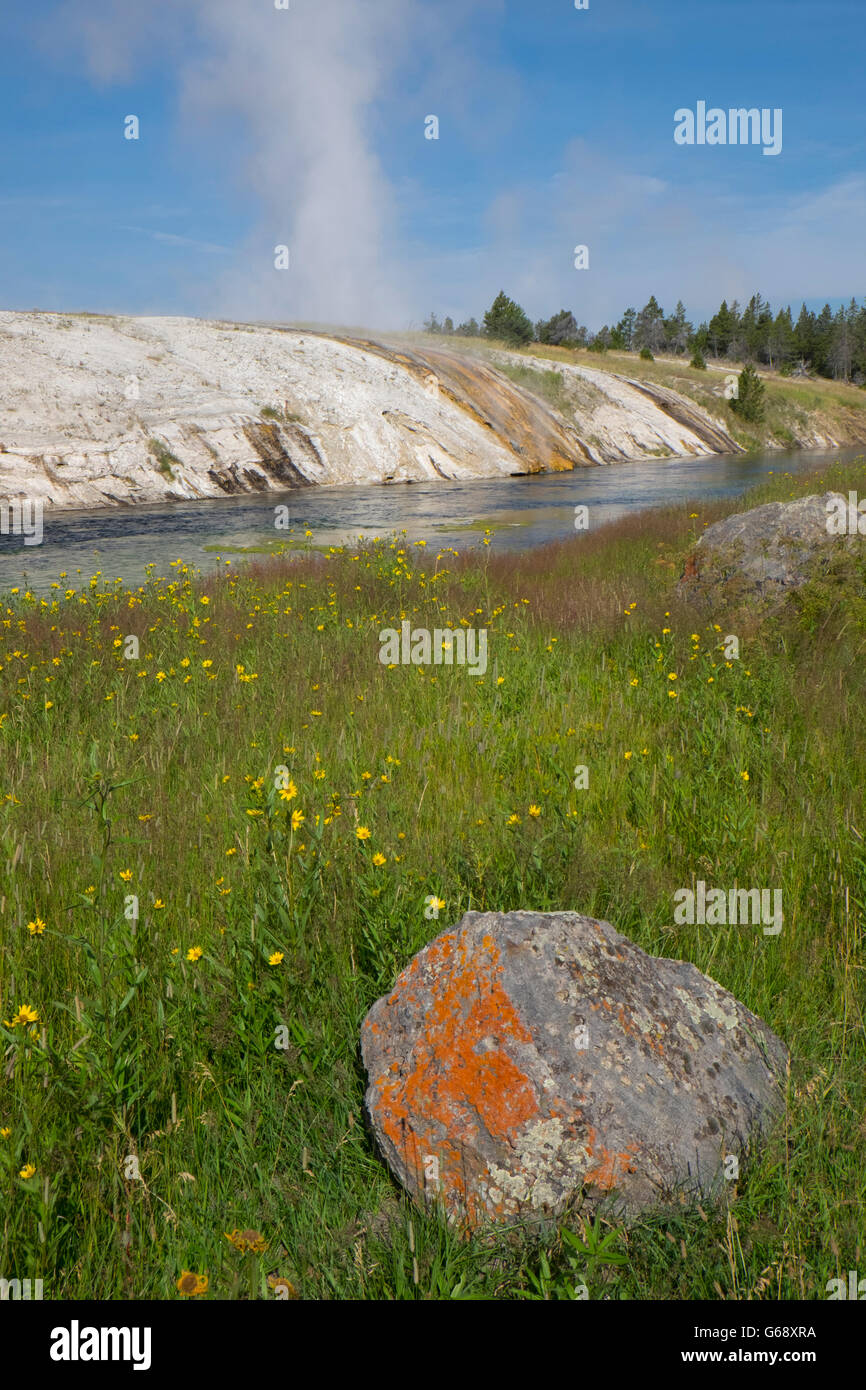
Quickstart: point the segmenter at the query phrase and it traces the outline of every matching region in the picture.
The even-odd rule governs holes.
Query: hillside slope
[[[737,449],[715,420],[684,397],[646,391],[601,371],[568,367],[575,391],[583,391],[585,409],[563,411],[508,376],[508,353],[491,360],[426,344],[416,348],[267,325],[234,324],[177,318],[114,318],[98,315],[0,312],[0,496],[24,494],[58,508],[89,508],[321,485],[477,478],[567,469],[621,460]]]
[[[757,370],[766,391],[764,417],[760,422],[747,422],[733,412],[725,395],[726,382],[742,370],[743,362],[708,358],[706,371],[693,368],[686,357],[660,356],[651,361],[641,360],[637,353],[611,350],[603,354],[534,344],[519,352],[500,352],[476,339],[462,339],[459,344],[461,351],[475,351],[492,360],[507,358],[519,363],[532,363],[536,381],[523,374],[519,377],[550,400],[549,379],[551,371],[576,371],[585,376],[619,379],[646,393],[665,409],[671,409],[671,396],[697,410],[697,419],[712,418],[737,447],[749,450],[796,449],[828,450],[866,443],[866,391],[850,383],[817,377],[785,377],[761,365]]]

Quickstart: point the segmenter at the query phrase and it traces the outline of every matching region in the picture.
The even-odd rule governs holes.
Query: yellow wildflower
[[[13,1029],[19,1025],[36,1024],[40,1020],[37,1011],[28,1005],[22,1005],[14,1015],[11,1020],[4,1020],[4,1026]]]
[[[183,1271],[176,1284],[178,1290],[182,1296],[195,1297],[204,1294],[208,1287],[208,1276],[195,1274],[189,1271]]]

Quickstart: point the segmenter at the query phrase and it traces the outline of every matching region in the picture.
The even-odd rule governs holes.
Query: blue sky
[[[864,0],[718,0],[592,0],[585,12],[562,0],[291,0],[287,11],[261,0],[53,0],[35,7],[18,1],[0,14],[0,306],[317,321],[396,328],[419,325],[431,309],[458,318],[480,314],[502,287],[536,318],[569,306],[592,329],[655,295],[669,312],[680,295],[695,322],[712,312],[722,297],[745,299],[757,289],[777,304],[866,297],[866,105],[863,101]],[[674,141],[674,111],[707,106],[782,108],[783,152],[770,158],[757,146],[678,146]],[[590,269],[574,270],[574,245],[589,246]],[[124,117],[140,118],[140,140],[123,139]],[[290,269],[273,268],[277,244],[290,247]],[[439,117],[439,140],[424,139],[424,119]]]

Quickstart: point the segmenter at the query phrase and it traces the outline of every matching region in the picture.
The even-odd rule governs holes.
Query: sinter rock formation
[[[568,912],[543,914],[517,910],[506,914],[471,912],[419,952],[363,1022],[361,1042],[369,1083],[365,1101],[377,1140],[393,1172],[417,1200],[442,1203],[450,1220],[483,1221],[556,1215],[582,1196],[590,1210],[606,1203],[627,1215],[669,1202],[677,1192],[710,1200],[723,1184],[726,1155],[742,1155],[783,1109],[788,1053],[779,1038],[735,998],[691,964],[649,956],[607,923]]]
[[[585,368],[562,368],[582,401],[566,416],[484,360],[433,347],[398,346],[296,329],[173,318],[124,318],[0,311],[0,497],[41,498],[47,507],[88,508],[283,490],[297,486],[469,479],[568,469],[625,459],[708,453],[737,447],[710,416],[674,393],[639,389],[614,376]]]

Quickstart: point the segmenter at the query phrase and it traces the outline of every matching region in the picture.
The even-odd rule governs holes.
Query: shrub
[[[654,361],[654,355],[648,347],[644,346],[640,351],[639,356],[641,360]]]
[[[765,388],[753,366],[748,363],[738,377],[738,395],[729,402],[732,410],[744,420],[755,422],[763,420]]]

